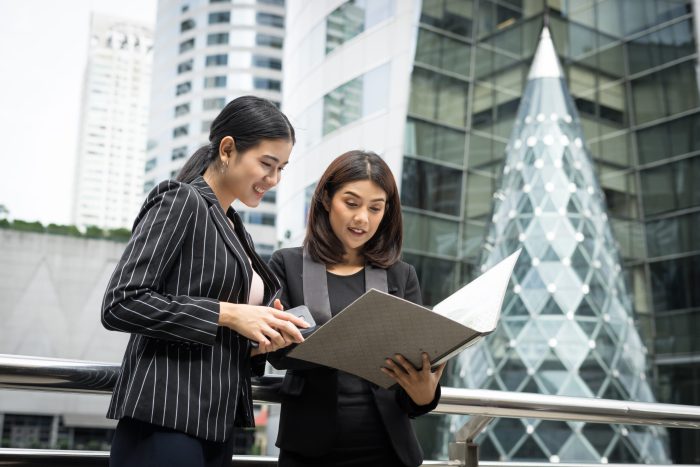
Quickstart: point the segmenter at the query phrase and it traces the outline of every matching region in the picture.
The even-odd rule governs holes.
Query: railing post
[[[484,430],[493,419],[492,417],[482,416],[471,416],[467,422],[455,435],[455,442],[451,443],[448,449],[450,460],[458,460],[461,466],[470,467],[478,467],[479,463],[479,447],[474,441],[475,437]]]

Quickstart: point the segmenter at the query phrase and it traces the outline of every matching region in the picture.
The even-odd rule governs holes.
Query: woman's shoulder
[[[303,258],[303,247],[290,247],[288,248],[282,248],[275,251],[272,255],[272,260],[276,260],[284,262],[293,261],[297,261],[301,262]]]
[[[407,275],[415,268],[410,264],[401,260],[399,260],[387,268],[387,272],[403,276]]]

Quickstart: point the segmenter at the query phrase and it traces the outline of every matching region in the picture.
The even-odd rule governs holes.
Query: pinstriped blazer
[[[255,252],[252,241],[237,213],[230,206],[225,214],[212,190],[201,176],[189,184],[171,180],[162,182],[151,191],[135,221],[131,238],[108,284],[102,307],[102,323],[108,329],[131,333],[107,415],[114,419],[129,417],[180,431],[210,441],[225,441],[230,437],[234,425],[253,426],[253,415],[250,374],[263,374],[265,356],[249,358],[251,341],[227,328],[218,326],[219,302],[247,303],[253,266],[265,285],[264,303],[269,305],[280,290],[279,281]]]

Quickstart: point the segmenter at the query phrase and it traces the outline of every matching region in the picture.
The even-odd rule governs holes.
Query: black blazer
[[[218,326],[219,302],[247,303],[252,273],[251,263],[262,279],[265,287],[264,301],[268,305],[280,289],[279,282],[256,253],[238,214],[231,207],[225,214],[212,190],[201,176],[189,184],[169,180],[161,183],[148,195],[134,224],[132,236],[108,284],[102,307],[102,323],[107,329],[132,333],[122,363],[121,372],[114,389],[107,416],[114,419],[129,417],[170,428],[212,441],[225,441],[230,437],[234,423],[249,427],[254,424],[250,373],[263,374],[265,357],[250,359],[250,340],[229,329]],[[235,224],[235,235],[227,217]]]
[[[277,442],[278,448],[310,456],[319,456],[325,454],[333,447],[337,434],[337,371],[329,368],[286,357],[287,349],[268,355],[268,359],[277,369],[288,369],[282,387],[283,398]],[[423,454],[409,419],[431,411],[436,407],[440,397],[440,385],[436,391],[435,397],[429,405],[418,406],[411,400],[403,389],[387,390],[373,385],[374,398],[379,412],[398,457],[406,466],[417,466],[422,463]],[[269,263],[270,267],[280,280],[282,285],[281,300],[286,309],[304,304],[302,269],[303,253],[302,248],[281,249],[274,253]],[[398,262],[387,269],[388,293],[421,304],[419,283],[414,268],[407,263]]]

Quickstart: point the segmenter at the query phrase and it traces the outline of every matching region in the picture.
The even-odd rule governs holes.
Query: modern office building
[[[143,168],[145,154],[152,57],[152,31],[148,26],[131,21],[97,14],[91,16],[89,51],[84,82],[72,217],[73,223],[81,227],[92,226],[103,228],[130,228],[143,200]]]
[[[147,153],[143,192],[147,192],[160,181],[174,177],[190,155],[200,147],[209,143],[208,138],[211,122],[227,102],[242,95],[254,94],[281,105],[282,55],[285,15],[284,0],[159,0],[154,41],[154,65]],[[275,192],[271,191],[263,200],[260,207],[251,212],[241,205],[236,205],[257,245],[258,251],[270,255],[275,246]]]
[[[492,201],[503,167],[505,151],[542,27],[546,17],[566,82],[578,111],[583,132],[605,200],[634,311],[634,319],[648,350],[649,380],[660,402],[700,404],[700,345],[695,336],[700,325],[700,296],[695,285],[700,267],[700,237],[694,228],[700,215],[700,185],[690,182],[700,169],[698,58],[696,4],[688,0],[429,0],[406,2],[396,0],[307,2],[288,1],[283,106],[297,128],[300,140],[279,190],[278,239],[290,245],[301,243],[310,194],[323,169],[334,157],[350,149],[365,148],[383,154],[401,185],[405,227],[405,259],[418,268],[425,302],[434,304],[476,275],[492,207]],[[692,430],[669,430],[673,462],[700,463],[699,434]]]

